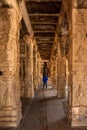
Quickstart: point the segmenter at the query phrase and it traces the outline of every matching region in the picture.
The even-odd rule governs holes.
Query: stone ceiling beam
[[[41,41],[53,41],[54,37],[46,37],[44,40],[44,37],[36,37],[36,40]]]
[[[51,31],[47,30],[45,31],[41,31],[37,30],[39,31],[34,31],[34,33],[55,33],[55,31]]]
[[[42,43],[47,44],[45,43],[49,44],[53,42],[54,41],[37,41],[37,44],[44,44]]]
[[[33,24],[46,25],[56,25],[58,23],[48,22],[30,22]]]
[[[19,2],[20,9],[25,23],[28,30],[30,36],[33,37],[34,35],[33,31],[30,20],[28,12],[26,6],[25,0],[23,0]]]
[[[38,31],[36,30],[41,31],[50,31],[48,32],[52,31],[55,31],[56,27],[55,25],[42,25],[44,26],[40,25],[34,25],[33,28],[34,31]]]
[[[44,36],[42,37],[43,36],[39,37],[41,36],[35,36],[36,39],[40,39],[39,38],[43,40],[44,38]],[[51,37],[53,39],[55,37],[50,36],[46,36],[45,39],[46,40],[47,39],[48,41]]]
[[[38,2],[62,2],[62,0],[26,0],[27,3],[27,1]]]
[[[61,14],[49,14],[45,13],[47,14],[44,14],[40,13],[42,14],[38,13],[30,13],[29,16],[48,16],[46,17],[51,16],[55,17],[55,16],[57,17]]]

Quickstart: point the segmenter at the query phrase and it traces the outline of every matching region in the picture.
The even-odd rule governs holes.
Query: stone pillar
[[[53,88],[56,89],[57,89],[57,56],[53,61]]]
[[[18,42],[19,38],[19,24],[20,20],[19,15],[18,15],[16,10],[12,8],[0,8],[0,127],[16,127],[19,123],[21,119],[21,111],[20,94],[20,86],[19,69],[19,46]]]
[[[68,58],[66,58],[66,84],[65,89],[66,97],[67,101],[69,97],[68,98],[69,86],[69,69],[68,62]]]
[[[53,87],[53,62],[51,58],[50,65],[50,79],[52,87]]]
[[[55,79],[54,74],[54,57],[52,60],[52,68],[51,72],[52,70],[52,76],[51,74],[52,78],[51,76],[52,80],[52,86],[54,89],[54,77]]]
[[[35,90],[35,81],[36,77],[35,76],[35,72],[36,66],[35,65],[36,61],[35,52],[35,45],[34,43],[33,50],[33,86]]]
[[[28,98],[33,98],[34,96],[34,91],[33,78],[33,43],[32,39],[28,36],[24,39],[26,39],[26,44],[27,42],[29,50],[28,53],[28,62],[26,74],[26,81],[25,82],[26,86],[25,97]]]
[[[38,71],[37,76],[38,88],[40,84],[39,81],[39,68],[40,70],[39,63],[39,52],[37,55],[37,71]]]
[[[40,58],[40,85],[42,85],[42,78],[43,80],[42,69],[43,67],[41,57]]]
[[[38,89],[38,85],[37,74],[38,70],[37,72],[37,45],[35,45],[34,56],[34,88],[37,89]]]
[[[41,72],[41,60],[39,52],[38,53],[37,66],[37,73],[38,83],[38,87],[42,85]]]
[[[20,41],[20,83],[21,97],[24,98],[25,96],[25,87],[26,87],[25,83],[26,75],[27,61],[27,54],[28,46],[26,46],[26,45],[22,39],[20,39],[19,43]]]
[[[24,79],[25,73],[25,67],[24,69],[25,65],[25,58],[22,58],[21,56],[20,61],[20,67],[21,65],[20,71],[20,75],[21,73],[20,78],[20,85],[21,97],[24,97],[25,91],[25,77]]]
[[[55,82],[55,87],[57,90],[57,82],[58,84],[57,77],[58,71],[57,66],[58,60],[57,62],[57,57],[56,57],[55,70],[55,78],[56,76],[55,80],[56,84]]]
[[[65,58],[61,56],[60,47],[59,42],[58,45],[58,64],[57,62],[58,68],[56,69],[58,69],[57,73],[58,71],[58,79],[57,82],[58,80],[57,86],[58,84],[57,88],[58,87],[57,89],[58,93],[58,98],[65,98]]]
[[[69,106],[71,117],[69,114],[69,117],[71,121],[71,125],[74,126],[87,126],[87,17],[86,19],[87,13],[87,9],[78,9],[74,8],[72,12],[72,38],[70,46],[70,50],[69,67],[70,74],[69,77]]]

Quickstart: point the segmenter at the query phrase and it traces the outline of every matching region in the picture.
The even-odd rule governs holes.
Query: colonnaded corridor
[[[80,130],[84,129],[87,130],[87,0],[0,0],[0,130],[63,130]],[[44,84],[46,88],[46,79],[47,81],[47,90],[45,87],[43,90]]]

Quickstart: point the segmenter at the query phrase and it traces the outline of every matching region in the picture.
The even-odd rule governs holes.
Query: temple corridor
[[[82,129],[87,130],[87,0],[0,0],[0,130],[64,130],[78,130]]]

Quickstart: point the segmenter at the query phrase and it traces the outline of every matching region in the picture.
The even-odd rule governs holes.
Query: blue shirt
[[[46,83],[47,83],[48,77],[46,76],[43,77],[43,82]]]

